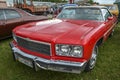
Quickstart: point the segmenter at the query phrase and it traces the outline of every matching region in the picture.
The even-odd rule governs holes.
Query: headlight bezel
[[[75,45],[65,44],[56,44],[55,47],[55,51],[57,56],[62,56],[73,57],[82,58],[83,56],[83,46],[79,45]],[[69,46],[70,51],[69,49],[68,51],[70,52],[62,52],[61,50],[61,46]],[[76,52],[74,48],[78,48],[80,48],[76,50]],[[75,52],[78,53],[80,54],[75,54]]]
[[[12,33],[13,39],[17,42],[16,36],[15,33]]]

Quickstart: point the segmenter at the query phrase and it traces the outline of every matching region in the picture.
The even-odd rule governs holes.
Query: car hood
[[[94,21],[80,20],[66,20],[54,19],[52,20],[48,20],[39,22],[32,24],[32,23],[25,25],[22,26],[15,29],[14,32],[18,35],[22,37],[28,38],[31,39],[40,41],[53,42],[57,43],[72,44],[78,44],[82,38],[95,28],[96,28],[98,25],[99,27],[101,22]]]

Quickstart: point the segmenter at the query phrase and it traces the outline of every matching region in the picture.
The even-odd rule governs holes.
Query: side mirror
[[[108,17],[108,20],[112,20],[114,18],[112,17]]]
[[[108,21],[113,19],[113,16],[111,16],[107,18],[104,23],[106,24]]]

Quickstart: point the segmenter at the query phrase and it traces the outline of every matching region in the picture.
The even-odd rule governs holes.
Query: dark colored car
[[[17,26],[25,24],[29,22],[40,21],[40,20],[44,20],[49,19],[45,16],[36,16],[28,13],[20,9],[14,8],[0,8],[0,39],[4,39],[5,38],[10,37],[13,29],[14,28]]]

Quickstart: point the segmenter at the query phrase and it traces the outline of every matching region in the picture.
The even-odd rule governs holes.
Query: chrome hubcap
[[[90,61],[90,69],[92,69],[95,65],[97,57],[97,47],[95,47],[92,53],[92,55]]]

